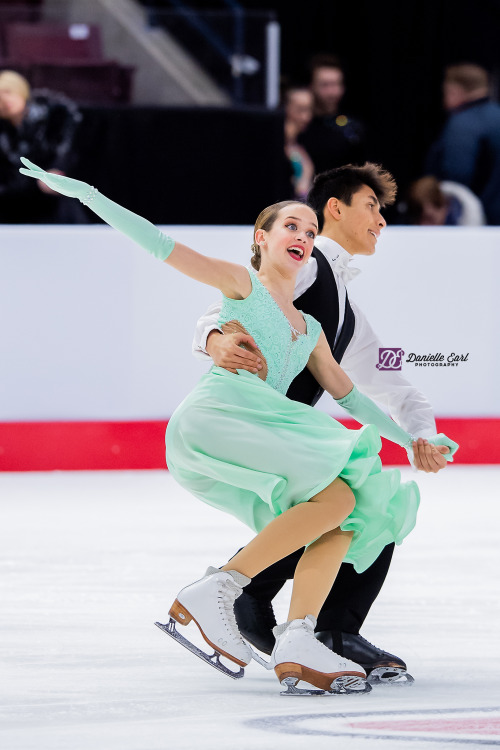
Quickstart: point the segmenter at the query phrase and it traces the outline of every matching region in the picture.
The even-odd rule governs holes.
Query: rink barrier
[[[166,469],[164,435],[168,420],[135,421],[0,422],[0,471],[109,470]],[[437,422],[438,432],[443,432],[461,445],[456,458],[456,464],[500,464],[500,418],[439,418]],[[384,465],[407,465],[406,455],[403,449],[383,439],[381,457]],[[352,420],[340,420],[346,427],[356,429],[360,426]]]

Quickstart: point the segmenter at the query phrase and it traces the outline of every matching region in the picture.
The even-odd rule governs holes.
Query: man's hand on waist
[[[238,321],[230,321],[221,326],[223,335],[217,330],[211,331],[207,339],[206,350],[212,359],[215,365],[222,367],[234,373],[239,369],[244,369],[262,376],[261,370],[266,367],[265,360],[252,336],[248,334]]]

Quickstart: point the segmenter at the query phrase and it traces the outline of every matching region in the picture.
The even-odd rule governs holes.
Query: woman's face
[[[313,116],[313,96],[311,92],[307,90],[297,90],[289,93],[287,104],[285,110],[286,119],[291,122],[296,128],[298,132],[302,132],[306,128]]]
[[[8,88],[4,89],[0,88],[0,118],[6,119],[17,124],[22,118],[26,105],[26,100],[20,93]]]
[[[318,230],[317,218],[313,210],[304,204],[297,203],[283,207],[279,212],[270,230],[257,230],[255,237],[261,248],[262,262],[271,262],[273,266],[282,268],[286,272],[292,271],[296,272],[307,262],[312,252],[316,235]]]

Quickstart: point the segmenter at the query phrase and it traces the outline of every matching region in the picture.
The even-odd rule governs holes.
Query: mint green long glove
[[[362,424],[372,424],[376,426],[382,436],[408,450],[412,449],[412,443],[416,438],[409,434],[398,425],[387,415],[370,399],[363,394],[359,392],[355,385],[347,395],[340,399],[336,399],[337,403],[341,406],[358,421]]]
[[[453,457],[454,453],[458,450],[459,446],[457,443],[450,439],[443,433],[439,433],[439,434],[425,438],[427,441],[435,446],[444,446],[448,447],[449,451],[447,454],[444,454],[444,458],[449,462],[453,462]]]
[[[363,424],[374,424],[382,436],[406,449],[410,463],[413,465],[413,453],[412,442],[417,439],[408,433],[400,427],[388,416],[370,399],[360,392],[354,386],[350,393],[341,399],[336,399],[337,403],[341,406],[358,421]],[[425,438],[430,443],[436,446],[447,446],[450,452],[444,455],[445,460],[453,463],[453,455],[460,446],[441,432],[440,434]]]
[[[84,182],[63,176],[49,173],[40,168],[22,156],[21,162],[27,167],[19,170],[22,174],[35,179],[40,180],[52,189],[68,197],[77,198],[111,226],[124,234],[157,258],[163,261],[167,259],[175,245],[175,240],[166,235],[150,222],[107,198],[99,193],[97,189]]]

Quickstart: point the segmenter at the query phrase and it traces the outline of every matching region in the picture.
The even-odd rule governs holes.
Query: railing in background
[[[193,7],[183,0],[171,0],[172,10],[145,5],[151,27],[161,26],[196,59],[233,100],[234,104],[262,105],[273,108],[279,105],[280,49],[280,26],[277,22],[274,11],[249,11],[233,0],[224,0],[227,10],[206,10]]]

